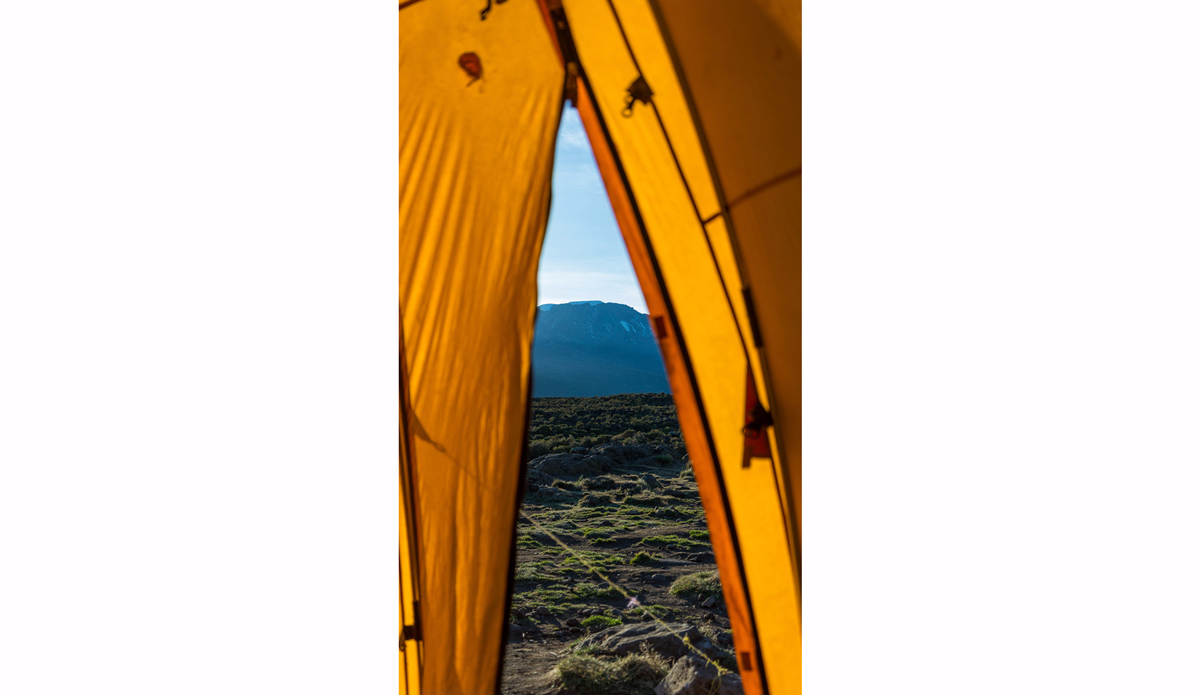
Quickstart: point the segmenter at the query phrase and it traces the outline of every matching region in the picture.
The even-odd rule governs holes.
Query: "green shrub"
[[[656,561],[658,557],[645,552],[639,551],[629,560],[629,564],[645,564]]]
[[[710,532],[707,530],[693,530],[689,532],[690,538],[700,540],[709,540],[710,536]]]
[[[610,474],[586,478],[582,481],[583,487],[589,491],[610,490],[616,489],[620,485],[620,481],[613,475]]]
[[[715,659],[716,663],[727,670],[737,673],[739,667],[733,652],[718,646],[723,643],[722,637],[726,638],[731,645],[733,637],[732,631],[719,629],[710,625],[701,625],[697,627],[713,646],[715,654],[711,654]]]
[[[573,500],[558,493],[550,491],[549,487],[542,487],[525,496],[525,506],[535,505],[542,507],[553,509],[557,509],[567,504],[573,504]]]
[[[580,623],[581,626],[588,629],[601,629],[621,624],[621,620],[603,615],[594,615],[583,619]]]
[[[574,554],[563,560],[562,565],[568,565],[583,564],[583,560],[593,566],[602,567],[607,565],[624,564],[623,558],[619,555],[595,551],[576,551]]]
[[[571,598],[566,591],[557,589],[546,589],[539,586],[532,590],[517,590],[523,599],[530,602],[540,602],[551,606],[564,603]]]
[[[640,543],[664,546],[682,550],[708,547],[709,543],[700,542],[683,538],[677,535],[657,535],[644,538]]]
[[[684,506],[681,505],[677,506],[669,506],[664,508],[652,509],[649,513],[656,518],[671,519],[703,519],[703,512],[702,508],[690,509]]]
[[[666,620],[671,611],[666,607],[661,605],[652,605],[648,606],[639,606],[628,610],[624,613],[629,616],[638,617],[647,614],[660,619]]]
[[[675,595],[705,597],[712,596],[721,597],[721,585],[718,571],[702,571],[683,576],[674,582],[670,589],[670,593]]]
[[[631,495],[625,499],[625,504],[648,507],[655,507],[664,505],[668,502],[667,498],[658,495],[646,493],[642,493],[638,495]]]
[[[529,448],[529,459],[531,460],[550,453],[550,447],[545,440],[538,439],[530,443]]]
[[[560,686],[571,689],[583,695],[652,695],[655,687],[666,675],[670,668],[670,662],[656,653],[647,651],[640,654],[630,654],[616,661],[611,661],[584,654],[570,654],[555,667],[555,682]]]
[[[582,531],[583,538],[588,539],[589,544],[594,545],[602,545],[613,544],[617,541],[611,538],[611,531],[592,528],[585,528]]]
[[[517,537],[516,546],[520,549],[529,549],[538,548],[542,545],[531,536],[523,534]]]
[[[532,563],[521,563],[517,568],[514,577],[514,582],[556,582],[560,580],[558,577],[542,572],[542,567]]]
[[[576,506],[568,512],[571,519],[577,522],[585,522],[595,518],[608,516],[612,511],[604,507],[588,507]]]
[[[612,499],[611,495],[595,492],[589,492],[582,497],[579,501],[579,505],[589,506],[593,507],[612,504]]]
[[[580,597],[585,598],[620,598],[622,595],[619,591],[610,586],[602,586],[588,582],[584,582],[575,585],[572,590]]]
[[[544,441],[549,448],[565,445],[586,447],[611,441],[634,443],[651,438],[678,448],[681,444],[674,402],[669,394],[622,394],[611,396],[580,398],[533,398],[529,437],[531,441]]]

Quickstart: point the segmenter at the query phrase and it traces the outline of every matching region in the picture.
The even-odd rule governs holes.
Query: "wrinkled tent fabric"
[[[564,84],[564,62],[578,61],[577,103],[656,329],[707,516],[747,693],[791,693],[800,689],[800,331],[798,286],[800,211],[800,27],[798,3],[587,0],[497,2],[481,21],[481,1],[425,0],[401,6],[400,301],[410,407],[400,429],[409,445],[414,504],[402,506],[401,528],[414,527],[415,547],[401,547],[401,580],[406,562],[418,567],[406,596],[420,596],[421,640],[402,641],[402,681],[411,693],[498,693],[513,543],[513,527],[528,403],[529,350],[536,299],[536,262],[546,221],[551,157]],[[771,457],[749,457],[745,434],[748,375],[757,397],[771,413]],[[639,76],[653,94],[630,103]]]
[[[420,692],[443,695],[490,693],[495,690],[504,632],[518,488],[529,397],[530,355],[536,308],[536,269],[548,213],[553,150],[561,109],[562,71],[540,11],[535,2],[509,2],[481,23],[478,3],[431,0],[410,5],[400,12],[399,297],[410,410],[405,427],[412,454],[411,467],[420,562],[417,573],[423,658]]]

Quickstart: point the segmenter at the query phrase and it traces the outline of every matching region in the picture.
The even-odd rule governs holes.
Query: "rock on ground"
[[[717,668],[692,655],[688,655],[679,659],[664,679],[655,688],[655,695],[743,695],[744,692],[740,676],[728,672],[720,678],[718,688],[713,689],[713,682],[718,676]]]
[[[601,653],[617,656],[640,652],[643,645],[667,658],[676,658],[692,652],[681,641],[680,637],[687,637],[691,644],[714,659],[719,653],[701,632],[696,627],[683,623],[666,624],[666,627],[657,623],[634,623],[610,627],[594,633],[583,639],[576,648],[593,647]]]
[[[586,488],[596,490],[637,488],[637,482],[617,481],[605,475],[624,465],[637,465],[647,467],[673,467],[680,463],[672,449],[662,445],[653,448],[645,445],[622,445],[610,443],[591,448],[575,447],[569,453],[549,454],[538,457],[530,461],[527,471],[528,490],[533,491],[549,486],[556,480],[570,481],[587,480]],[[651,488],[662,488],[661,482],[654,475],[647,474],[643,478]]]
[[[592,452],[597,455],[606,457],[618,463],[627,464],[653,457],[654,449],[644,445],[620,445],[611,443],[592,448]]]
[[[529,465],[528,476],[532,481],[552,480],[556,479],[571,480],[598,475],[611,471],[614,461],[604,456],[586,456],[579,454],[551,454],[532,460]]]

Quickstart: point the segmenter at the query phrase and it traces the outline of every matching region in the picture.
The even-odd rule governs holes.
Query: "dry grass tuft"
[[[673,583],[669,592],[674,595],[707,597],[711,596],[720,597],[722,591],[718,571],[702,571],[682,576]]]
[[[574,690],[584,695],[652,695],[654,687],[665,677],[672,664],[664,658],[653,652],[645,651],[639,654],[630,654],[615,661],[598,658],[590,655],[572,654],[564,658],[555,668],[555,679],[558,684]]]

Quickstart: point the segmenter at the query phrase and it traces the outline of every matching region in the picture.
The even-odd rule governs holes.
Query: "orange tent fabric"
[[[419,563],[415,573],[420,598],[421,688],[410,692],[451,694],[493,692],[507,622],[505,613],[529,394],[530,354],[536,307],[536,269],[549,208],[553,150],[561,107],[561,69],[537,4],[514,1],[482,23],[476,3],[433,1],[416,3],[400,11],[400,314],[410,408],[400,430],[408,440]]]

